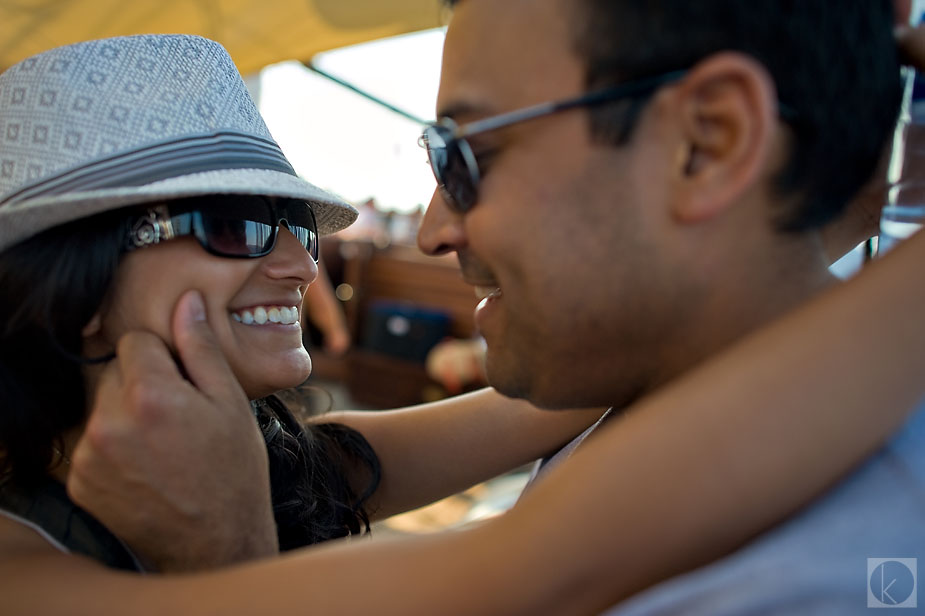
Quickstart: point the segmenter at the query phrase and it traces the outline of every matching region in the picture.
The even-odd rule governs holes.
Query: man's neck
[[[715,275],[705,282],[703,299],[693,308],[683,339],[666,340],[660,367],[645,391],[650,391],[685,372],[757,329],[801,305],[830,286],[837,283],[837,279],[829,273],[824,255],[814,242],[795,242],[793,248],[794,253],[775,260],[766,257],[760,262],[747,263],[744,259],[740,267],[725,268],[720,275]]]

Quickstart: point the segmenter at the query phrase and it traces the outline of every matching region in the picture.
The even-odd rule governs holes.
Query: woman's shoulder
[[[43,534],[40,530],[27,521],[4,511],[0,509],[0,562],[7,564],[21,558],[27,558],[55,555],[64,555],[68,552],[55,544],[55,542]]]
[[[36,506],[38,502],[34,491],[25,489],[15,483],[7,476],[0,480],[0,557],[13,553],[17,553],[37,547],[60,553],[70,552],[35,518],[35,513],[42,508]]]
[[[59,552],[80,554],[92,558],[113,568],[129,570],[141,570],[142,566],[124,544],[99,521],[71,501],[63,484],[49,477],[37,484],[25,486],[7,482],[0,485],[0,516],[31,531]]]
[[[91,614],[101,616],[132,613],[134,596],[125,584],[132,579],[124,576],[117,578],[114,571],[91,559],[62,551],[49,542],[40,532],[22,521],[9,517],[0,510],[0,614],[27,614],[40,616],[66,613],[71,614]],[[106,601],[101,605],[98,597],[105,597]]]

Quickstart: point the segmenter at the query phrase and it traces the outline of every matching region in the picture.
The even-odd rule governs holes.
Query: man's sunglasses
[[[314,261],[318,261],[319,246],[316,221],[311,206],[304,201],[240,195],[216,195],[173,201],[148,207],[145,213],[132,220],[126,250],[133,250],[190,234],[210,253],[221,257],[242,258],[255,258],[267,255],[274,249],[280,224],[284,224],[309,253]]]
[[[623,99],[632,99],[646,97],[663,85],[681,78],[686,71],[674,71],[657,76],[629,82],[588,93],[576,98],[542,103],[508,112],[459,126],[450,118],[444,118],[424,130],[421,140],[422,145],[427,149],[428,158],[440,190],[450,208],[459,213],[467,213],[477,203],[480,178],[478,161],[467,139],[473,136],[537,118],[576,108],[594,106]]]

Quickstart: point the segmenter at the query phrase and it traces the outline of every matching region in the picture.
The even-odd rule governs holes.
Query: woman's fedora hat
[[[122,206],[210,194],[252,194],[305,200],[313,206],[320,233],[331,233],[350,225],[358,214],[348,203],[298,177],[270,134],[228,53],[216,42],[190,35],[144,35],[84,42],[47,51],[20,62],[0,75],[0,251],[50,227]]]

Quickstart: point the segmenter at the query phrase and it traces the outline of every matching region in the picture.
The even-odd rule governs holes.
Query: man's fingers
[[[207,321],[202,297],[198,291],[192,290],[182,295],[176,306],[172,321],[173,334],[179,356],[187,375],[194,385],[208,397],[214,399],[223,399],[233,392],[240,392],[240,386],[231,370]]]
[[[127,376],[131,375],[150,376],[154,380],[161,378],[175,379],[179,371],[177,366],[166,343],[156,335],[146,331],[134,331],[123,335],[117,343],[115,363],[119,366],[121,373]]]
[[[68,474],[67,485],[70,493],[73,484],[82,486],[84,480],[83,475],[92,467],[95,456],[90,450],[90,440],[95,446],[101,439],[100,433],[101,429],[107,427],[113,418],[118,418],[120,411],[115,405],[107,404],[97,405],[94,400],[92,412],[88,418],[84,431],[71,454],[72,472]],[[119,360],[114,360],[107,363],[101,370],[98,377],[95,396],[104,398],[112,396],[112,392],[120,391],[122,384],[121,366]],[[82,496],[82,491],[78,489],[77,494]],[[76,494],[72,493],[70,497],[74,498]],[[81,504],[79,500],[75,498],[75,502]]]
[[[116,359],[108,363],[99,374],[90,416],[75,453],[79,454],[85,441],[92,441],[94,449],[106,451],[111,441],[111,433],[119,430],[126,421],[146,421],[157,415],[165,396],[177,391],[177,385],[190,387],[180,375],[177,367],[165,343],[154,334],[139,331],[126,334],[118,341]]]

